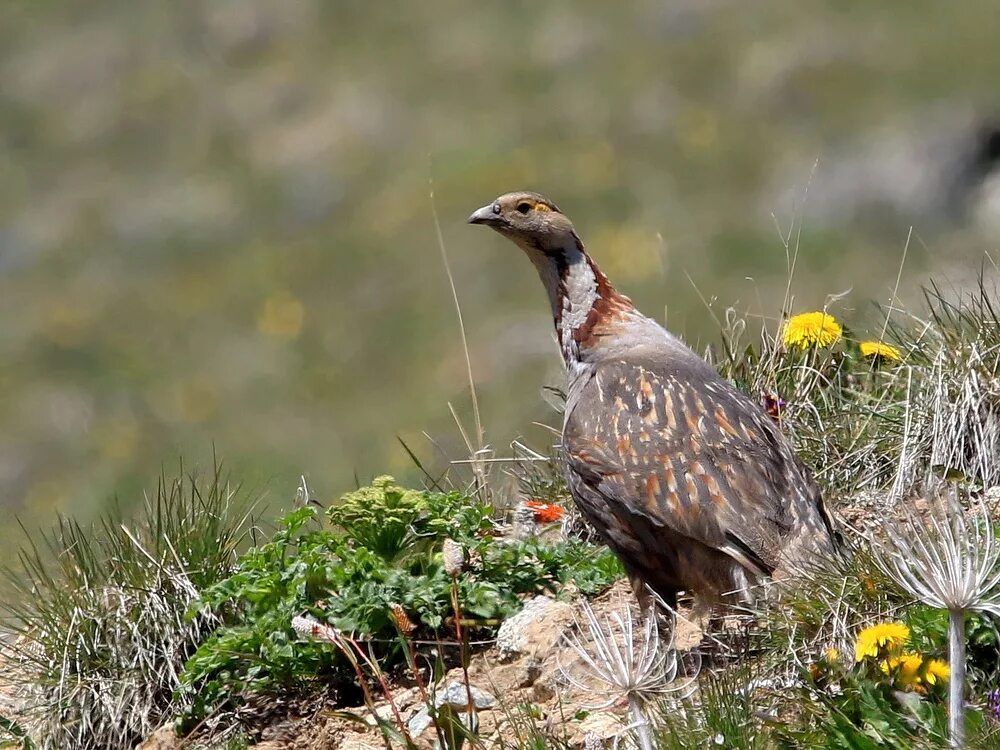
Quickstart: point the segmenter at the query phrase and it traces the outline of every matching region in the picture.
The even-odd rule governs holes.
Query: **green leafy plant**
[[[392,477],[383,476],[375,479],[371,485],[343,495],[339,503],[327,511],[328,519],[359,547],[366,549],[391,564],[403,556],[417,557],[428,549],[435,541],[452,533],[476,534],[491,529],[492,506],[471,501],[460,493],[434,493],[397,486]]]
[[[594,593],[623,575],[612,553],[580,540],[497,540],[492,507],[462,493],[405,490],[383,476],[364,489],[345,495],[342,503],[328,512],[333,528],[324,527],[314,508],[301,508],[282,518],[272,539],[242,555],[233,575],[207,589],[191,612],[210,613],[228,623],[203,644],[186,664],[181,690],[189,706],[188,721],[197,720],[214,709],[250,693],[315,689],[321,683],[327,690],[353,690],[355,675],[326,643],[299,640],[291,625],[293,618],[305,614],[344,633],[355,633],[383,659],[386,672],[410,659],[395,637],[394,611],[401,611],[413,620],[418,635],[440,641],[446,620],[459,610],[463,630],[489,629],[519,609],[522,596],[546,592],[558,593],[567,583],[586,593]],[[465,550],[467,562],[463,575],[450,576],[441,553],[445,539],[452,539]]]

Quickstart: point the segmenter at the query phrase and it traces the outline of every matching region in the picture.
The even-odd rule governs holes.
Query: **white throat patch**
[[[556,323],[565,363],[571,374],[576,374],[582,365],[579,348],[573,336],[574,331],[584,325],[590,312],[598,299],[598,285],[595,273],[583,252],[576,245],[562,250],[562,260],[565,264],[565,273],[560,277],[560,261],[535,248],[523,248],[535,266],[548,294],[553,317]]]

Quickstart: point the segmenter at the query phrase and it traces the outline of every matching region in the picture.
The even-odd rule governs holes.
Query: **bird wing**
[[[704,369],[686,373],[682,366],[655,369],[622,361],[599,365],[565,420],[563,441],[569,470],[596,491],[616,515],[639,514],[653,523],[728,554],[749,570],[770,575],[778,563],[784,539],[808,509],[803,509],[803,489],[824,512],[816,485],[796,459],[774,424],[755,403],[719,377],[706,378]]]

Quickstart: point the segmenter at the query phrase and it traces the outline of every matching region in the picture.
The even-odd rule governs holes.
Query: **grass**
[[[197,646],[220,623],[210,612],[189,617],[189,607],[202,590],[230,572],[239,549],[253,540],[249,506],[219,467],[204,480],[192,476],[162,477],[139,517],[127,521],[117,514],[106,515],[94,528],[85,528],[68,518],[60,518],[52,531],[32,539],[20,555],[20,566],[3,571],[7,590],[0,604],[6,632],[11,636],[0,649],[5,666],[3,681],[22,702],[24,716],[18,718],[41,748],[132,747],[185,705],[174,697],[184,663]]]

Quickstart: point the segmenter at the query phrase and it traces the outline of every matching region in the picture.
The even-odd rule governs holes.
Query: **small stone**
[[[177,750],[182,747],[184,740],[178,736],[173,723],[169,723],[159,728],[136,747],[136,750]]]
[[[366,724],[373,727],[377,726],[381,722],[392,722],[395,717],[395,712],[391,704],[386,703],[381,705],[375,706],[374,713],[370,711],[366,712],[363,717]]]
[[[585,739],[589,737],[592,747],[598,741],[612,740],[621,736],[625,730],[622,719],[613,713],[591,713],[579,723],[579,729]]]
[[[437,709],[450,709],[456,713],[460,721],[469,728],[473,722],[469,709],[469,694],[471,690],[472,704],[478,711],[487,710],[495,705],[496,700],[494,696],[474,686],[467,688],[465,684],[457,681],[451,681],[444,688],[437,691],[434,697],[434,704]],[[407,723],[408,730],[413,737],[417,737],[431,725],[432,720],[426,706],[420,708],[410,719]]]
[[[541,676],[542,672],[542,664],[536,659],[529,659],[523,670],[523,675],[521,680],[516,687],[521,688],[525,688],[532,687],[538,680]]]
[[[564,623],[560,622],[561,616],[565,614],[566,623],[571,619],[572,608],[564,602],[558,602],[544,595],[539,595],[528,601],[519,613],[503,621],[497,633],[497,645],[500,661],[509,660],[530,649],[536,651],[544,651],[556,642],[562,632]]]
[[[459,710],[469,710],[469,694],[471,693],[473,706],[477,709],[482,710],[491,708],[496,702],[494,696],[474,686],[467,686],[461,683],[452,681],[443,690],[439,690],[435,695],[434,700],[435,706],[439,708],[446,705]]]
[[[432,721],[427,708],[423,707],[416,712],[407,723],[407,728],[412,737],[417,737],[425,730],[429,727]]]

